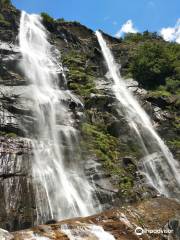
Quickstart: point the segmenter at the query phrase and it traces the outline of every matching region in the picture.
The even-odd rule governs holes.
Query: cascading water
[[[143,171],[149,183],[157,190],[162,194],[168,197],[174,197],[180,200],[180,167],[177,161],[174,159],[172,154],[161,138],[159,136],[154,129],[150,120],[146,113],[135,98],[128,89],[125,84],[125,80],[123,80],[120,74],[119,67],[116,63],[113,56],[104,39],[101,33],[97,30],[96,34],[104,56],[111,77],[113,81],[112,90],[119,104],[119,108],[126,119],[130,127],[135,133],[137,139],[141,147],[141,150],[144,156],[142,160],[143,167]]]
[[[77,131],[73,126],[73,121],[72,114],[69,109],[68,101],[76,101],[76,105],[81,104],[79,100],[67,90],[59,87],[65,83],[62,65],[59,63],[61,59],[57,59],[58,52],[54,50],[47,40],[47,33],[41,22],[41,17],[34,14],[30,15],[22,11],[20,26],[19,40],[22,57],[20,65],[25,77],[29,82],[31,87],[31,91],[28,96],[33,103],[33,113],[36,120],[35,133],[33,137],[34,160],[32,164],[32,173],[36,196],[37,223],[42,223],[52,219],[64,219],[77,216],[86,216],[94,213],[93,198],[93,189],[87,181],[83,172],[83,161],[80,160],[80,152],[78,155],[78,147],[79,145]],[[63,76],[63,84],[59,77],[60,75]]]
[[[62,225],[61,227],[61,231],[65,234],[67,235],[70,240],[80,240],[89,239],[106,240],[115,240],[114,236],[112,235],[108,232],[104,231],[103,227],[95,225],[87,225],[83,224],[85,225],[74,228],[72,226],[70,227],[67,225]]]

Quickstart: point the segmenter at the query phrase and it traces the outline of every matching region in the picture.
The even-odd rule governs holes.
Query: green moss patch
[[[89,55],[83,52],[73,50],[68,52],[64,53],[62,57],[63,59],[63,65],[67,67],[68,69],[67,78],[69,82],[69,88],[82,97],[87,97],[92,93],[96,93],[97,91],[95,88],[95,84],[94,79],[95,81],[95,75],[93,65],[87,63],[90,57]]]
[[[133,193],[134,180],[135,176],[136,169],[135,165],[131,164],[126,167],[123,166],[122,161],[122,157],[127,154],[125,153],[135,155],[133,151],[128,149],[127,145],[121,143],[119,139],[110,135],[102,128],[86,123],[82,124],[83,141],[83,145],[88,148],[91,153],[96,155],[99,160],[101,160],[105,170],[111,175],[116,177],[117,181],[116,188],[117,186],[122,197],[130,197]]]

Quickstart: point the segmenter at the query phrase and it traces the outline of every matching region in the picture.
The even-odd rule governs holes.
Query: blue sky
[[[180,17],[180,0],[50,0],[12,0],[13,3],[17,8],[22,9],[30,13],[35,13],[46,12],[55,18],[60,18],[62,17],[66,20],[74,20],[78,21],[94,30],[101,29],[109,34],[114,35],[119,31],[124,23],[130,20],[136,30],[141,31],[147,30],[152,31],[159,31],[165,27],[174,27]]]

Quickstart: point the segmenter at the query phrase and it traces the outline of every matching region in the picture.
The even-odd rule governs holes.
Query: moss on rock
[[[82,126],[83,140],[82,144],[86,146],[91,153],[96,155],[97,159],[101,161],[104,168],[107,173],[108,173],[116,179],[115,187],[119,188],[120,199],[124,198],[129,199],[134,198],[134,194],[133,190],[136,170],[136,165],[132,163],[128,164],[128,166],[124,166],[123,161],[123,157],[130,155],[134,158],[138,153],[131,148],[131,149],[125,144],[124,144],[117,138],[111,135],[104,129],[102,127],[93,125],[85,122]]]
[[[67,67],[68,69],[67,75],[68,83],[69,88],[75,92],[77,94],[83,98],[87,98],[91,93],[94,93],[98,91],[95,89],[95,75],[93,71],[93,66],[88,63],[90,56],[86,53],[74,50],[64,53],[62,57],[63,59],[63,65]]]

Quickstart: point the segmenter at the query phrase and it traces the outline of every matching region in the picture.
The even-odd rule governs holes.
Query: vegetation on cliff
[[[0,6],[2,7],[6,7],[10,5],[11,5],[11,0],[0,0]]]
[[[97,92],[95,88],[95,76],[93,66],[94,65],[88,64],[88,59],[92,58],[90,57],[92,56],[87,53],[76,50],[72,50],[63,54],[63,63],[68,69],[67,75],[68,83],[69,88],[73,90],[79,95],[87,99],[90,93],[95,93]]]
[[[138,147],[135,142],[130,141],[130,137],[125,143],[122,136],[117,134],[114,137],[114,132],[118,132],[117,127],[112,130],[114,124],[113,120],[114,114],[107,106],[112,104],[109,99],[108,95],[104,96],[104,92],[96,88],[97,79],[104,76],[106,72],[98,67],[99,62],[103,62],[103,58],[99,56],[97,52],[90,52],[87,48],[82,50],[84,42],[82,41],[81,46],[69,51],[63,52],[63,63],[68,69],[67,77],[69,86],[73,91],[83,99],[85,106],[86,119],[82,126],[81,131],[83,135],[83,143],[88,148],[90,153],[95,155],[102,163],[105,169],[117,181],[114,181],[115,185],[119,190],[119,195],[127,201],[134,200],[140,197],[142,189],[137,190],[138,194],[135,193],[134,188],[136,188],[135,183],[137,179],[135,162],[140,159],[141,154]],[[116,57],[117,61],[122,63],[122,74],[126,77],[132,77],[137,80],[140,86],[148,90],[147,97],[148,101],[156,101],[157,106],[159,99],[165,98],[165,110],[172,114],[171,122],[174,126],[168,141],[169,145],[174,152],[177,152],[177,146],[179,145],[178,134],[177,111],[179,104],[178,99],[180,79],[179,76],[179,66],[180,47],[178,44],[165,42],[162,38],[155,33],[144,32],[146,33],[129,34],[123,39],[119,40],[119,43],[110,41],[110,45]],[[127,157],[133,159],[128,166],[125,167],[124,160]],[[173,106],[171,104],[172,98],[174,99]],[[118,128],[124,127],[121,123]]]

